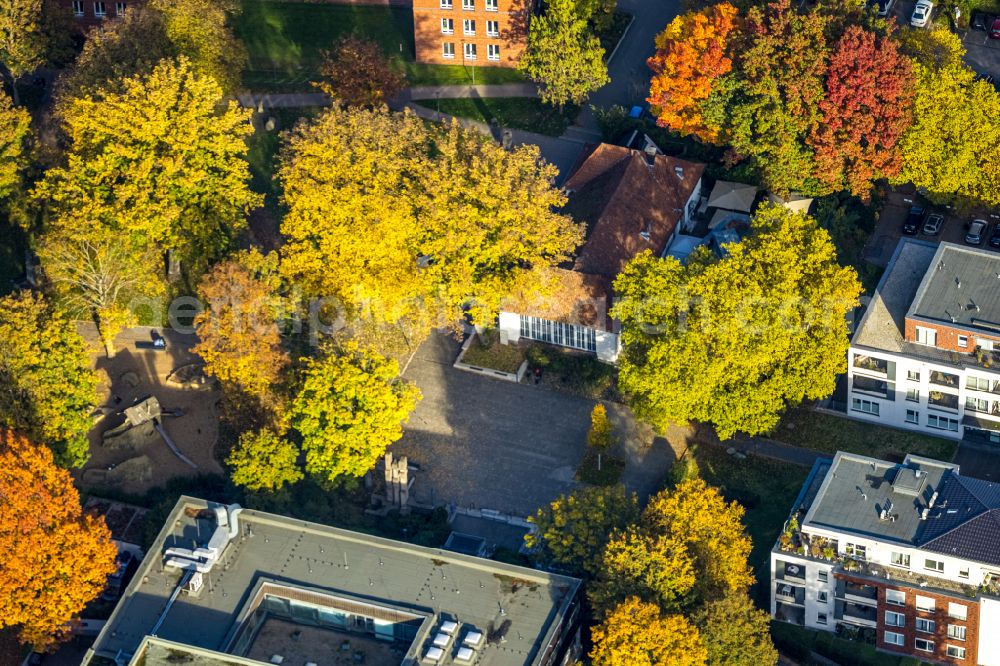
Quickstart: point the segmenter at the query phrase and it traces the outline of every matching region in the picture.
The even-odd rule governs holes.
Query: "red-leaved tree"
[[[816,178],[835,189],[847,189],[853,194],[868,199],[874,179],[898,175],[902,165],[899,141],[911,122],[912,115],[913,81],[910,62],[898,52],[896,43],[887,36],[879,36],[858,26],[849,26],[837,43],[831,55],[826,78],[826,98],[819,104],[823,119],[807,139],[815,152]]]
[[[723,2],[697,12],[692,12],[676,17],[656,39],[657,53],[647,61],[653,72],[649,101],[659,125],[683,134],[693,134],[705,141],[715,141],[719,129],[705,119],[701,106],[712,93],[714,82],[732,69],[732,60],[727,54],[729,37],[736,26],[737,10],[731,3]]]

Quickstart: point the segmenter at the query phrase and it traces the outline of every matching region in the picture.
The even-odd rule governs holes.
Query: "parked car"
[[[928,25],[933,8],[933,3],[929,0],[918,0],[912,13],[910,22],[912,27],[924,27]]]
[[[978,11],[973,13],[971,24],[971,28],[974,30],[987,31],[988,27],[992,22],[989,15]]]
[[[985,221],[977,218],[970,223],[965,239],[965,243],[972,245],[980,245],[988,227],[988,223]]]
[[[993,232],[989,238],[988,243],[990,247],[1000,248],[1000,224],[997,224],[994,229]]]
[[[936,213],[932,213],[927,216],[922,229],[922,233],[926,235],[931,235],[931,236],[939,234],[944,224],[944,219],[943,215]]]
[[[920,227],[924,211],[924,207],[917,205],[911,206],[911,207],[903,226],[902,232],[907,235],[915,235]]]
[[[1000,39],[1000,17],[993,20],[989,33],[989,39]]]
[[[879,17],[886,17],[891,11],[895,3],[895,0],[869,0],[868,5],[870,7],[876,6],[878,10],[877,13]]]

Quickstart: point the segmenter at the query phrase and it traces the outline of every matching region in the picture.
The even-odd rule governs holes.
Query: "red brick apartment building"
[[[78,26],[85,28],[101,24],[104,20],[121,17],[130,5],[138,4],[139,0],[60,0],[60,4],[68,10],[74,17]]]
[[[413,0],[414,34],[417,61],[422,63],[514,67],[525,47],[532,6],[531,0]]]

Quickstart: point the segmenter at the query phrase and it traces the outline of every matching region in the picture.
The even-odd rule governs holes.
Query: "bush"
[[[563,351],[551,346],[535,344],[528,349],[526,355],[531,368],[540,368],[559,377],[559,384],[573,392],[594,398],[601,398],[612,392],[614,388],[615,369],[611,366],[601,362],[596,357],[568,351]]]

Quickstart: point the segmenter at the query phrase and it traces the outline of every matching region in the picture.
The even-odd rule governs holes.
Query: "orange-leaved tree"
[[[729,38],[736,28],[737,9],[727,1],[696,12],[690,12],[676,17],[656,39],[657,53],[647,61],[653,73],[648,101],[652,105],[658,124],[681,134],[693,134],[704,141],[715,141],[720,130],[704,117],[702,106],[711,95],[715,81],[732,70],[732,59],[727,55]]]
[[[84,515],[78,494],[67,471],[55,465],[50,448],[32,443],[22,436],[5,430],[0,432],[0,551],[6,554],[0,569],[0,627],[19,627],[21,641],[44,651],[66,636],[68,625],[102,589],[108,575],[115,570],[116,549],[104,520]]]

